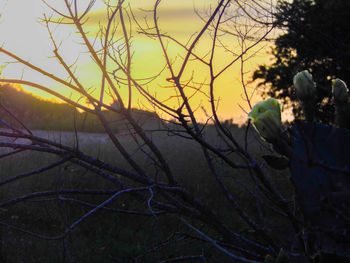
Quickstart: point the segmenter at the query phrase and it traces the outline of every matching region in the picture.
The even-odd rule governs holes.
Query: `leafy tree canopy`
[[[318,103],[319,109],[317,118],[327,123],[332,123],[334,109],[331,102],[331,78],[342,78],[349,86],[350,82],[350,25],[349,21],[350,5],[350,0],[295,0],[293,1],[278,1],[277,6],[277,12],[275,13],[276,25],[283,32],[275,41],[275,45],[271,52],[274,57],[273,65],[261,65],[258,70],[254,72],[253,79],[263,79],[258,85],[265,85],[264,95],[281,99],[286,103],[289,101],[297,101],[293,87],[293,76],[298,72],[306,69],[310,71],[318,87]],[[300,116],[300,106],[297,104],[294,110],[295,116]]]

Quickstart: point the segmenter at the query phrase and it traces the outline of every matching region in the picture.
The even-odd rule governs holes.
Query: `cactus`
[[[301,101],[306,101],[314,98],[314,97],[316,93],[316,85],[312,78],[312,75],[306,70],[303,71],[298,73],[294,76],[293,81],[294,86],[296,90],[296,93],[298,97]]]
[[[253,126],[262,138],[270,142],[275,141],[280,135],[282,131],[281,112],[281,107],[278,101],[274,99],[270,98],[270,99],[257,103],[252,109],[248,116],[251,120]]]
[[[348,90],[347,86],[345,82],[339,79],[336,79],[332,80],[332,92],[334,99],[334,101],[336,112],[335,122],[339,127],[344,128],[350,128],[350,110],[348,94]]]
[[[350,146],[350,116],[350,107],[346,83],[339,79],[332,80],[332,91],[336,113],[335,117],[336,123],[339,128],[312,122],[316,107],[316,86],[312,79],[311,74],[306,71],[301,71],[294,77],[293,82],[296,89],[296,93],[302,104],[306,122],[295,121],[289,129],[284,129],[280,121],[280,116],[274,101],[269,100],[256,104],[249,115],[257,132],[268,142],[272,144],[275,150],[283,156],[263,156],[267,163],[272,167],[278,169],[288,164],[291,171],[291,179],[295,188],[296,199],[304,216],[304,229],[308,234],[305,239],[305,245],[311,249],[306,253],[312,263],[316,254],[327,260],[331,259],[335,262],[340,259],[350,263],[350,226]],[[288,253],[281,250],[276,259],[269,255],[265,257],[265,262],[289,262]],[[263,113],[271,111],[270,115]],[[263,126],[258,122],[263,121]],[[315,250],[318,245],[322,246]]]
[[[268,254],[265,258],[264,261],[264,263],[288,263],[290,262],[289,257],[285,250],[282,248],[279,253],[277,257],[278,258],[275,258],[272,256]]]
[[[281,121],[281,106],[277,100],[271,98],[264,101],[260,102],[253,106],[251,112],[247,115],[251,120],[253,126],[263,140],[265,140],[269,142],[273,145],[275,150],[281,154],[290,157],[291,155],[291,151],[289,143],[289,137],[284,128]],[[273,162],[274,157],[269,156],[265,156],[264,159],[268,159]],[[278,159],[283,163],[284,163],[284,160]]]
[[[275,258],[272,256],[268,254],[269,255],[266,255],[264,262],[265,263],[274,263],[275,262]]]
[[[276,263],[288,263],[290,262],[289,257],[285,250],[282,248],[279,253],[276,260]]]
[[[294,76],[293,81],[297,96],[301,102],[301,103],[305,117],[307,121],[311,122],[313,121],[316,109],[316,83],[312,80],[312,75],[306,70],[303,71],[298,73]]]

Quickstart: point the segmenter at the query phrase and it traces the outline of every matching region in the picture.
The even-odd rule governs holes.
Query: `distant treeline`
[[[20,88],[16,88],[9,85],[0,85],[1,105],[5,106],[0,108],[0,118],[5,121],[19,128],[21,128],[19,124],[4,108],[5,108],[25,124],[28,128],[38,130],[74,131],[74,129],[83,132],[104,132],[104,129],[95,115],[84,112],[80,112],[70,105],[65,103],[58,103],[42,99],[24,91]],[[160,121],[157,114],[152,112],[135,109],[132,109],[131,112],[135,119],[141,124],[150,124],[153,126]],[[114,132],[118,132],[127,129],[125,122],[120,114],[105,110],[103,113],[110,124]],[[4,125],[0,123],[0,127],[4,127]]]

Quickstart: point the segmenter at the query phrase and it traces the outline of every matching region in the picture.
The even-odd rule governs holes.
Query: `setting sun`
[[[60,16],[49,8],[48,4],[62,14],[68,13],[64,1],[47,1],[48,5],[41,1],[0,0],[0,11],[0,44],[3,49],[60,78],[66,80],[70,77],[54,55],[54,46],[50,38],[48,27],[58,48],[59,54],[74,72],[89,93],[98,99],[100,93],[102,77],[101,72],[73,25],[66,25],[66,19],[60,20]],[[230,65],[215,81],[215,89],[213,93],[220,119],[240,119],[245,121],[249,107],[242,83],[246,85],[247,94],[254,103],[259,99],[259,92],[255,90],[255,86],[247,84],[250,80],[253,72],[259,64],[269,63],[268,44],[262,41],[255,46],[255,41],[266,32],[256,31],[254,40],[250,39],[251,30],[248,20],[242,16],[233,20],[247,25],[237,28],[224,27],[230,32],[218,31],[218,40],[215,44],[215,56],[212,63],[214,74],[218,73],[228,65]],[[133,78],[137,79],[152,94],[172,108],[178,107],[177,92],[167,80],[170,76],[160,42],[152,35],[146,35],[139,26],[151,32],[154,25],[153,17],[154,1],[135,0],[124,3],[125,26],[130,34],[130,47],[132,58],[130,67]],[[205,24],[218,1],[180,0],[182,1],[162,1],[158,8],[157,16],[160,33],[174,38],[163,37],[163,43],[174,70],[178,71],[187,52],[183,47],[193,41]],[[203,121],[206,119],[203,108],[210,114],[209,92],[210,68],[192,57],[187,64],[181,81],[188,86],[187,90],[197,117]],[[76,101],[80,99],[80,95],[70,88],[19,63],[0,51],[0,63],[2,67],[2,77],[6,79],[19,79],[38,83]],[[108,14],[104,1],[96,1],[84,21],[83,27],[89,40],[97,51],[101,47],[101,29],[105,29],[108,22]],[[204,60],[209,61],[213,43],[213,28],[209,27],[193,50],[199,56]],[[143,95],[134,88],[131,102],[132,107],[152,109]],[[116,46],[123,48],[123,33],[118,21],[115,21],[116,30],[113,37]],[[32,87],[23,85],[24,89],[45,98],[58,100],[57,97]],[[119,90],[121,97],[127,102],[129,92],[127,87],[120,85]],[[108,61],[107,68],[109,72],[119,73],[114,61]],[[63,23],[45,25],[45,18]],[[105,103],[110,104],[114,98],[106,94]],[[81,13],[86,7],[86,2],[77,8]],[[238,56],[243,53],[244,64]],[[237,31],[242,35],[233,35]],[[174,43],[173,38],[180,43]]]

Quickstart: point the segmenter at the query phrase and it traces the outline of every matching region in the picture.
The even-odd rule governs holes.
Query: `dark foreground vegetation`
[[[2,227],[2,262],[162,262],[167,262],[166,258],[186,255],[190,256],[204,254],[209,262],[229,262],[208,242],[188,229],[175,215],[159,213],[155,210],[153,216],[141,201],[134,200],[133,194],[126,194],[88,218],[73,231],[66,240],[42,240],[35,235],[55,237],[59,235],[84,214],[105,200],[115,189],[108,180],[103,180],[89,171],[77,165],[67,163],[62,166],[25,178],[26,171],[35,171],[41,167],[57,162],[59,158],[42,153],[24,152],[18,155],[8,157],[0,163],[1,215],[1,225],[9,224],[12,228]],[[237,230],[241,235],[253,237],[257,235],[234,212],[212,177],[198,146],[192,141],[174,136],[170,137],[155,132],[150,135],[165,154],[177,180],[202,200],[222,218],[227,225]],[[111,142],[105,134],[80,133],[79,138],[81,150],[106,162],[127,169],[129,166],[115,150]],[[250,181],[251,175],[246,171],[229,172],[228,168],[221,164],[223,179],[230,190],[236,193],[247,213],[253,213],[255,217],[263,216],[256,213],[258,204],[244,189],[245,185],[254,188]],[[291,231],[268,207],[259,212],[264,214],[267,229],[273,229],[273,235],[285,244],[292,242],[287,237]],[[269,178],[281,188],[286,196],[292,196],[293,189],[290,184],[288,169],[280,172],[268,168]],[[152,173],[156,168],[142,156],[142,152],[133,146],[133,138],[129,135],[122,138],[122,143],[133,153],[136,161]],[[34,134],[74,146],[75,133],[42,131]],[[266,151],[265,146],[259,143],[252,132],[249,132],[249,148],[257,157]],[[245,128],[230,127],[232,133],[243,141],[245,136]],[[218,142],[213,126],[206,135],[211,142]],[[22,174],[23,178],[20,184],[16,182],[4,184],[6,180]],[[200,224],[198,228],[216,237],[216,233],[207,229],[201,229]],[[202,262],[198,257],[186,262]],[[65,189],[74,189],[74,193],[65,192]],[[51,193],[40,198],[40,193]],[[260,159],[260,165],[264,165],[264,161]],[[25,195],[26,201],[20,202]],[[14,200],[6,205],[7,200]],[[95,192],[89,195],[89,191]]]

